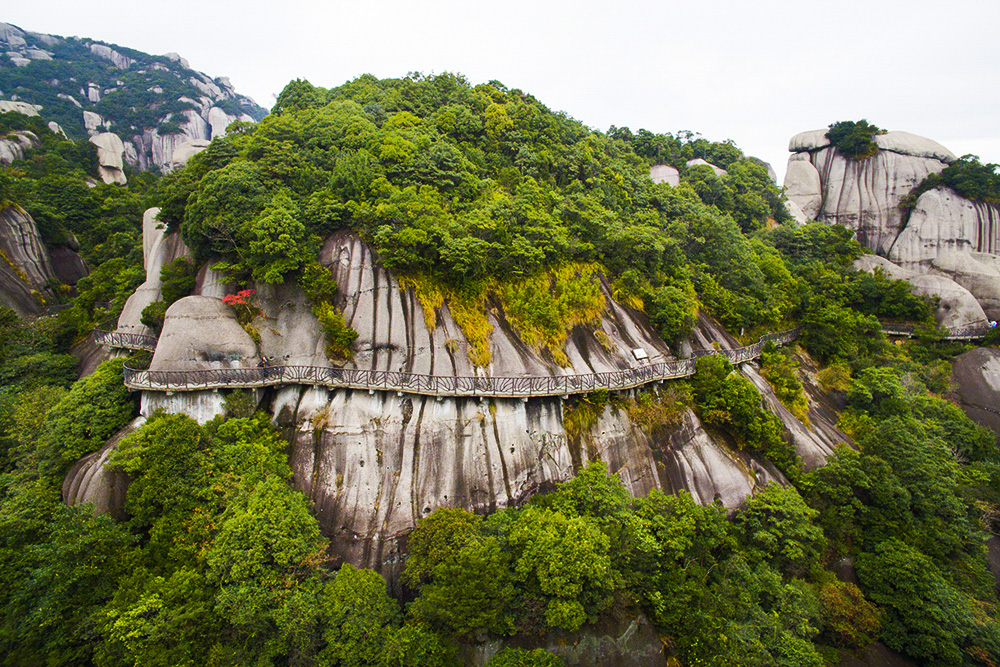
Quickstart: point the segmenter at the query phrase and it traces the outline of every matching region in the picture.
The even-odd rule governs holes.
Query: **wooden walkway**
[[[269,366],[245,368],[226,368],[190,371],[148,370],[124,366],[124,382],[131,390],[177,392],[290,385],[310,385],[334,389],[341,388],[373,391],[386,391],[442,397],[492,397],[515,398],[566,396],[602,390],[615,391],[625,390],[656,382],[687,377],[695,374],[696,358],[664,361],[633,368],[601,373],[555,376],[440,376],[399,372],[312,366]],[[792,330],[766,335],[752,345],[731,350],[709,351],[698,355],[721,354],[734,364],[757,359],[767,341],[782,346],[798,337],[800,327]]]
[[[573,395],[601,390],[616,391],[631,389],[654,382],[688,377],[694,374],[697,357],[716,352],[705,351],[690,359],[665,361],[627,369],[602,373],[558,376],[441,376],[377,370],[336,368],[325,366],[275,366],[184,371],[149,370],[124,366],[125,383],[131,390],[174,392],[294,385],[306,385],[374,391],[387,391],[443,397],[496,397],[519,398]],[[157,338],[151,335],[99,329],[94,331],[95,342],[108,347],[150,351],[156,350]],[[749,346],[717,352],[733,363],[740,363],[758,358],[766,342],[783,345],[795,339],[800,332],[800,328],[762,336],[759,341]],[[972,340],[984,337],[991,327],[986,324],[949,331],[944,340]],[[913,337],[918,330],[912,325],[886,323],[882,329],[887,335]]]

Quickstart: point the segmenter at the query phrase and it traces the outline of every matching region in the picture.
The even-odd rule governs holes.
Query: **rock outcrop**
[[[950,314],[939,312],[939,322],[975,319],[978,315],[969,306],[967,297],[949,282],[914,276],[929,274],[946,278],[970,292],[991,320],[1000,317],[1000,207],[965,199],[945,186],[923,192],[908,211],[904,206],[927,176],[940,173],[956,157],[937,142],[898,130],[874,137],[880,151],[872,157],[859,161],[845,158],[825,137],[825,129],[801,133],[792,138],[785,186],[789,202],[798,206],[807,218],[848,227],[856,232],[856,240],[910,273],[906,278],[919,293],[940,295]]]
[[[35,222],[27,212],[14,204],[0,209],[0,303],[21,315],[35,314],[41,311],[52,283],[58,281],[53,270],[48,253],[42,242]]]
[[[669,185],[673,187],[678,185],[680,181],[680,177],[679,170],[671,165],[663,164],[657,164],[650,167],[650,177],[654,183],[661,183],[665,182]]]
[[[720,435],[708,433],[692,411],[683,412],[669,427],[652,429],[633,422],[627,409],[609,404],[583,432],[567,433],[564,419],[569,403],[561,397],[483,399],[427,396],[385,391],[339,390],[300,385],[287,385],[258,391],[257,398],[289,438],[293,481],[315,504],[315,512],[338,560],[377,568],[391,575],[399,572],[404,539],[421,517],[442,506],[487,511],[515,504],[572,476],[579,466],[602,459],[633,494],[687,489],[702,503],[720,502],[734,508],[764,483],[785,480],[769,463],[737,450]],[[615,302],[606,290],[606,307],[598,327],[607,339],[602,346],[591,327],[576,327],[566,341],[567,368],[524,344],[498,308],[490,308],[492,362],[478,369],[467,358],[468,343],[445,305],[436,311],[436,326],[430,327],[417,297],[377,264],[370,248],[354,235],[343,232],[326,239],[320,261],[330,267],[338,283],[338,305],[359,335],[350,367],[442,375],[553,376],[630,368],[641,364],[630,351],[641,346],[654,361],[672,354],[642,314]],[[168,311],[150,370],[196,370],[257,365],[258,349],[219,298],[222,285],[212,271],[200,272],[195,295],[179,300]],[[330,365],[315,316],[299,287],[258,285],[256,296],[264,316],[254,321],[260,336],[259,351],[277,365]],[[807,428],[785,411],[779,412],[808,468],[819,464],[837,443],[848,441],[825,412],[811,412],[812,428]],[[143,416],[157,409],[185,413],[202,422],[224,411],[224,392],[146,392],[141,399]],[[691,350],[738,345],[716,324],[702,317],[689,343]],[[165,238],[145,233],[148,266],[163,253]],[[776,406],[770,386],[749,366],[745,371]],[[137,292],[125,310],[135,313],[140,298]]]
[[[825,138],[825,129],[798,134],[792,138],[789,147],[793,154],[790,158],[785,180],[786,194],[809,218],[842,225],[855,231],[858,241],[885,257],[902,228],[904,215],[898,204],[929,175],[940,173],[955,156],[935,142],[902,132],[892,132],[876,137],[881,149],[874,157],[859,161],[844,158]]]
[[[937,325],[949,329],[954,329],[986,324],[987,316],[983,308],[973,294],[955,281],[939,275],[925,274],[899,266],[882,257],[875,255],[865,255],[854,262],[854,267],[859,270],[874,272],[879,269],[890,279],[907,281],[915,294],[939,298],[935,318]]]
[[[124,146],[120,137],[114,133],[106,132],[91,136],[89,141],[98,147],[98,172],[101,179],[106,183],[114,183],[125,186],[127,180],[123,170],[123,163],[122,156],[124,152]]]
[[[178,234],[167,234],[165,224],[155,220],[160,208],[150,208],[143,213],[143,255],[146,280],[127,300],[117,324],[117,331],[147,335],[153,335],[152,331],[141,322],[142,311],[153,302],[160,299],[162,286],[161,271],[166,264],[190,253]]]
[[[1000,350],[993,348],[976,348],[957,357],[954,362],[952,379],[954,390],[952,397],[972,420],[992,430],[1000,440]]]
[[[25,151],[30,149],[39,147],[41,143],[38,137],[33,132],[27,131],[13,131],[4,136],[0,137],[0,164],[9,164],[16,160],[24,159]]]

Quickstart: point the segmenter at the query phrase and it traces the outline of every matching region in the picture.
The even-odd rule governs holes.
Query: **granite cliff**
[[[603,406],[592,425],[577,432],[566,428],[566,412],[572,402],[559,397],[488,399],[425,396],[392,391],[330,390],[323,387],[291,385],[257,391],[256,398],[288,436],[295,483],[315,504],[315,512],[339,559],[395,573],[405,537],[421,517],[442,506],[484,511],[519,503],[536,492],[573,476],[575,469],[591,460],[604,460],[633,494],[642,495],[653,489],[690,491],[698,501],[735,507],[766,481],[784,479],[768,462],[740,451],[722,435],[707,432],[692,410],[685,410],[665,428],[648,428],[630,418],[627,396]],[[320,258],[338,280],[340,308],[359,335],[350,367],[457,376],[527,376],[596,373],[641,365],[631,351],[642,347],[653,361],[672,355],[643,314],[615,301],[602,282],[607,305],[597,328],[578,327],[571,332],[564,350],[571,363],[563,367],[523,343],[500,309],[490,308],[492,362],[484,368],[473,366],[464,351],[469,343],[446,306],[437,309],[437,326],[429,327],[419,298],[378,264],[370,248],[354,234],[343,232],[327,238]],[[220,299],[227,291],[214,270],[202,268],[194,294],[170,306],[149,368],[167,370],[256,366],[262,354],[276,364],[327,366],[322,334],[304,296],[296,286],[256,286],[262,316],[255,322],[261,338],[259,349]],[[811,387],[810,428],[801,423],[778,403],[769,385],[749,363],[742,368],[784,424],[807,469],[820,465],[835,445],[848,440],[835,426],[835,415],[817,388]],[[129,301],[118,324],[119,332],[149,332],[137,321],[143,307],[159,296],[158,267],[184,253],[183,244],[154,221],[155,210],[144,218],[144,244],[147,280]],[[67,502],[93,502],[101,509],[119,512],[123,480],[103,467],[117,439],[76,465],[62,486]],[[208,391],[166,393],[147,391],[142,395],[142,415],[158,409],[186,413],[203,422],[224,410],[224,393]],[[712,321],[702,318],[688,342],[694,350],[735,347],[738,343]],[[604,331],[604,344],[594,333]]]
[[[873,137],[879,149],[874,156],[861,160],[845,158],[830,142],[824,129],[797,134],[789,142],[790,156],[784,184],[789,200],[801,209],[806,218],[844,226],[855,231],[858,240],[888,262],[879,262],[884,270],[895,264],[900,270],[891,269],[897,277],[909,280],[915,276],[933,275],[948,280],[932,285],[925,277],[917,291],[967,303],[962,315],[947,319],[968,324],[982,323],[979,310],[992,321],[1000,318],[1000,209],[996,205],[968,200],[949,188],[940,186],[920,193],[918,188],[928,176],[939,174],[958,158],[935,141],[904,132],[893,131]],[[975,308],[964,295],[958,296],[963,289],[972,295],[982,309]]]

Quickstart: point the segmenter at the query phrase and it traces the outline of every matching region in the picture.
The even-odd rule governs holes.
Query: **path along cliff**
[[[665,428],[649,428],[631,420],[625,398],[602,405],[591,425],[581,430],[567,429],[566,416],[571,404],[560,396],[533,398],[436,397],[402,392],[327,388],[295,384],[255,390],[255,398],[288,436],[295,483],[315,504],[315,511],[337,557],[349,563],[374,567],[391,575],[398,570],[404,539],[421,517],[442,506],[486,511],[522,502],[536,492],[571,477],[579,466],[593,460],[604,460],[635,496],[657,488],[670,492],[686,489],[700,502],[736,506],[759,486],[782,477],[766,460],[759,460],[706,430],[693,412],[685,409]],[[603,283],[606,305],[599,325],[573,329],[563,349],[570,364],[561,367],[551,356],[525,345],[499,308],[489,309],[491,361],[486,367],[474,367],[466,353],[469,343],[446,305],[439,308],[432,327],[414,291],[379,266],[369,247],[355,235],[343,233],[327,238],[320,257],[338,281],[338,305],[359,334],[350,368],[458,376],[558,376],[611,372],[671,358],[671,352],[643,314],[616,302]],[[150,370],[201,370],[257,366],[263,355],[276,365],[329,366],[323,336],[304,294],[295,285],[256,286],[263,316],[255,322],[261,341],[257,346],[221,299],[228,291],[218,274],[203,266],[193,294],[170,306],[150,364]],[[126,305],[117,330],[149,335],[138,319],[143,307],[160,295],[158,267],[186,252],[179,240],[167,235],[150,210],[143,221],[147,280]],[[103,467],[116,443],[115,438],[100,451],[80,461],[67,476],[63,493],[68,502],[92,502],[109,512],[120,511],[121,477]],[[784,410],[777,409],[806,468],[819,466],[836,445],[848,439],[834,427],[836,416],[819,391],[814,391],[808,428]],[[142,391],[142,415],[132,429],[156,409],[185,413],[202,422],[224,411],[225,391],[174,392]],[[689,342],[695,351],[740,346],[714,322],[702,317]],[[767,384],[750,365],[743,367],[774,409],[780,406]],[[634,350],[642,349],[649,359],[637,359]]]

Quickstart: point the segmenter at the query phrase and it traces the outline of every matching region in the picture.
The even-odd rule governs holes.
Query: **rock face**
[[[708,433],[693,412],[687,411],[670,427],[652,430],[632,422],[627,410],[608,405],[589,429],[568,434],[563,421],[568,403],[561,398],[497,399],[452,398],[291,385],[258,391],[258,399],[289,438],[294,483],[315,503],[315,512],[338,560],[374,567],[391,576],[400,572],[404,540],[419,518],[442,506],[486,511],[520,503],[532,495],[572,476],[578,467],[594,460],[604,460],[632,494],[688,489],[701,503],[720,502],[734,508],[764,483],[785,480],[770,465],[730,446],[722,437]],[[641,346],[653,360],[671,355],[643,315],[618,304],[606,293],[607,304],[599,328],[611,343],[606,350],[587,326],[573,330],[564,348],[571,365],[564,368],[523,344],[498,308],[490,311],[492,362],[485,368],[475,368],[466,357],[467,341],[446,307],[438,308],[436,327],[428,327],[423,308],[413,293],[375,263],[371,250],[353,234],[339,233],[326,240],[320,257],[337,278],[339,306],[359,335],[352,367],[446,375],[553,375],[600,372],[639,365],[630,350]],[[200,370],[257,365],[259,351],[219,296],[226,293],[214,272],[202,269],[194,295],[177,301],[168,311],[151,370]],[[264,317],[256,320],[261,353],[282,365],[329,365],[316,319],[299,287],[258,285],[256,295]],[[836,443],[848,441],[825,412],[810,413],[812,428],[806,428],[786,412],[780,413],[808,467],[819,464]],[[142,392],[142,415],[159,408],[188,414],[202,423],[224,410],[222,392]],[[703,318],[691,338],[690,348],[734,347],[737,343],[717,325]],[[166,237],[152,226],[152,210],[143,223],[147,268],[165,256]],[[771,403],[774,392],[749,366],[745,369]],[[125,310],[134,314],[145,297],[135,294]],[[159,288],[147,280],[146,293]]]
[[[236,319],[235,310],[215,297],[189,296],[175,302],[167,309],[162,332],[150,365],[150,370],[193,371],[221,368],[255,367],[260,359],[254,342]]]
[[[795,152],[789,161],[785,182],[788,198],[796,203],[807,216],[828,223],[836,223],[854,230],[858,241],[885,257],[902,228],[903,214],[899,202],[930,174],[939,172],[955,157],[942,146],[907,133],[889,133],[878,138],[882,150],[867,160],[857,161],[844,158],[825,138],[825,129],[794,136],[789,147]]]
[[[932,267],[934,260],[942,254],[955,252],[1000,254],[1000,208],[993,205],[966,200],[947,188],[938,188],[924,193],[917,200],[906,227],[899,235],[890,249],[888,257],[894,261],[909,268],[926,270]]]
[[[189,159],[209,146],[210,141],[202,139],[195,139],[180,144],[174,148],[171,154],[171,160],[170,169],[173,170],[183,168]]]
[[[935,317],[937,325],[949,329],[980,325],[987,322],[987,316],[981,305],[971,292],[953,280],[939,275],[923,274],[897,265],[882,257],[875,255],[865,255],[854,262],[854,267],[859,270],[873,272],[881,269],[889,279],[904,280],[910,283],[913,292],[919,295],[938,297],[939,301]]]
[[[127,180],[123,170],[123,163],[122,156],[124,152],[124,146],[120,137],[113,133],[107,132],[94,135],[89,141],[98,147],[98,174],[105,183],[114,183],[125,186]]]
[[[128,299],[118,320],[117,330],[129,333],[149,335],[154,333],[141,323],[141,316],[143,309],[156,300],[160,299],[162,286],[161,273],[163,266],[190,253],[178,234],[166,234],[165,224],[155,220],[160,208],[150,208],[143,213],[143,251],[146,280]]]
[[[689,160],[685,163],[689,167],[700,166],[704,165],[710,167],[717,176],[725,175],[729,172],[700,158]]]
[[[955,389],[953,396],[965,413],[976,422],[991,429],[1000,439],[1000,350],[989,348],[977,348],[961,355],[955,359],[952,378]]]
[[[122,439],[140,427],[145,421],[145,417],[138,417],[125,428],[113,437],[99,450],[82,458],[73,465],[64,479],[62,487],[62,498],[68,504],[93,503],[95,513],[102,514],[107,513],[121,520],[126,519],[124,508],[128,484],[127,476],[124,472],[109,470],[106,465]]]
[[[663,164],[659,164],[651,167],[650,172],[650,177],[654,183],[660,183],[665,182],[673,187],[678,185],[680,181],[679,171],[674,166]]]
[[[929,274],[947,278],[971,293],[991,320],[1000,316],[1000,207],[966,200],[948,188],[938,188],[922,193],[909,212],[899,206],[929,175],[939,173],[956,158],[949,150],[934,141],[905,132],[894,131],[874,137],[880,152],[864,161],[845,159],[826,139],[824,129],[793,136],[785,184],[788,200],[798,206],[806,217],[833,224],[839,224],[854,230],[858,241],[913,275],[906,277],[919,293],[941,295],[952,315],[939,312],[939,321],[968,321],[977,317],[966,296],[948,283],[928,279],[912,280],[914,275]]]
[[[21,315],[34,314],[40,312],[52,282],[59,282],[51,263],[48,252],[42,243],[34,220],[20,207],[13,205],[0,209],[0,303]]]
[[[0,164],[9,164],[13,161],[23,159],[26,150],[37,147],[41,145],[39,138],[33,132],[27,131],[14,131],[0,138]]]

